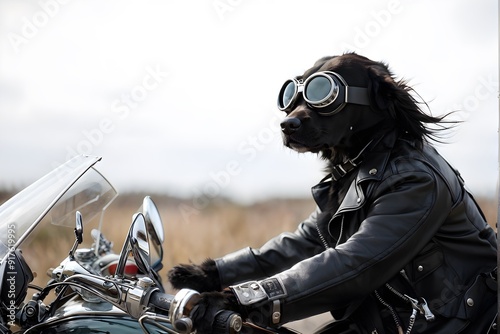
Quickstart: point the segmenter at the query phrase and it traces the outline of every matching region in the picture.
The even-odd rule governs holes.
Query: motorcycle
[[[181,289],[174,295],[166,293],[159,272],[162,268],[164,233],[162,220],[155,204],[149,196],[145,197],[141,207],[133,217],[120,253],[114,253],[112,244],[103,234],[104,212],[117,196],[117,191],[95,167],[101,158],[88,156],[77,156],[26,188],[0,206],[0,334],[112,333],[181,334],[194,333],[193,323],[189,316],[201,293],[190,289]],[[277,329],[261,327],[248,321],[232,311],[225,310],[218,312],[213,320],[213,333],[229,334],[242,333],[298,334],[299,332],[283,327]],[[36,256],[26,254],[39,241],[42,251],[47,245],[49,235],[58,248],[64,240],[74,240],[67,255],[56,268],[48,268],[49,281],[42,286],[33,284],[36,274],[40,269]],[[84,223],[99,218],[98,228],[91,231],[93,242],[89,248],[83,248]],[[326,325],[315,333],[325,332],[335,326],[335,322]],[[74,237],[69,237],[67,231],[73,229]],[[36,291],[28,298],[28,290]]]
[[[0,333],[49,334],[70,332],[85,333],[167,333],[180,334],[193,332],[193,325],[189,315],[200,294],[195,290],[183,289],[173,295],[165,293],[159,273],[162,267],[164,232],[159,212],[153,200],[148,195],[144,198],[141,209],[134,215],[120,253],[113,253],[112,244],[102,233],[104,211],[117,196],[117,191],[94,167],[102,158],[87,156],[78,156],[65,163],[23,190],[0,206]],[[58,266],[47,271],[50,279],[44,286],[32,285],[39,262],[23,253],[35,244],[39,235],[54,235],[57,245],[64,240],[70,240],[67,231],[73,228],[74,241],[67,255]],[[213,321],[214,333],[297,333],[285,328],[273,330],[246,322],[236,313],[229,311],[220,311]],[[93,242],[90,248],[81,248],[84,237],[84,222],[99,218],[98,228],[91,231]],[[29,298],[28,290],[35,290]]]

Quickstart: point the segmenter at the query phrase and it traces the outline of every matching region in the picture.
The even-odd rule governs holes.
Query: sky
[[[448,161],[459,170],[472,193],[483,196],[496,196],[498,182],[498,3],[492,0],[390,1],[356,0],[224,0],[160,1],[44,0],[34,1],[0,0],[0,187],[14,188],[27,185],[76,154],[102,155],[98,168],[119,191],[164,192],[173,195],[210,199],[220,195],[246,203],[278,196],[310,197],[310,188],[323,177],[323,164],[314,154],[300,154],[283,147],[279,126],[283,115],[276,108],[276,95],[284,80],[302,73],[321,57],[353,51],[375,60],[387,62],[397,78],[406,78],[428,104],[433,116],[456,110],[455,117],[463,121],[447,139],[449,144],[436,146]]]

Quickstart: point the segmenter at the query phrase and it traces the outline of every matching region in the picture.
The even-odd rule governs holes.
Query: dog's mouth
[[[302,153],[309,152],[310,150],[309,148],[300,143],[294,142],[289,142],[287,146],[297,152]]]
[[[283,135],[283,137],[284,145],[295,151],[299,153],[303,153],[308,152],[316,153],[320,152],[323,147],[324,149],[323,145],[318,146],[314,146],[308,145],[300,141],[295,139],[288,135]]]

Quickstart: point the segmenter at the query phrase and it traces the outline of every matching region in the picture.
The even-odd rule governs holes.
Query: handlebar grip
[[[199,294],[197,293],[193,295],[194,290],[189,290],[185,289],[184,294],[182,290],[174,296],[158,291],[151,292],[148,305],[154,307],[157,312],[167,314],[170,316],[170,320],[175,329],[181,333],[190,333],[193,325],[188,315],[184,314],[186,303],[192,302],[194,296],[196,300]],[[221,310],[216,313],[212,326],[213,333],[234,334],[240,333],[243,326],[243,322],[241,316],[233,311],[225,310]],[[183,311],[178,314],[179,310]]]
[[[215,316],[212,328],[213,333],[235,334],[240,332],[242,328],[243,322],[242,324],[242,319],[240,315],[232,311],[226,310],[220,310]]]
[[[171,306],[172,301],[174,297],[174,296],[158,291],[156,291],[151,294],[149,301],[149,304],[155,307],[155,309],[159,309],[163,311],[162,313],[168,314]]]

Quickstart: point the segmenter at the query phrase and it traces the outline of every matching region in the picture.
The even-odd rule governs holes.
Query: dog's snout
[[[301,124],[301,120],[295,117],[286,117],[281,124],[281,128],[283,132],[284,133],[288,135],[289,135],[296,131],[300,128]]]

